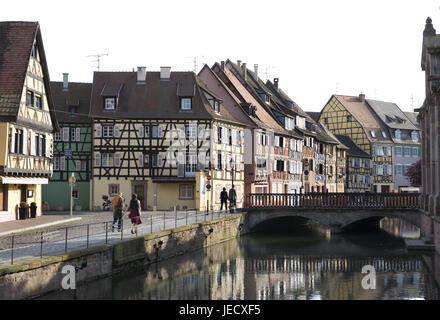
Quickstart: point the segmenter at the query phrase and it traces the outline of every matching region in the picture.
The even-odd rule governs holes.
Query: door
[[[27,200],[27,185],[22,185],[20,186],[21,190],[20,201],[22,202],[26,202]]]
[[[141,205],[142,210],[143,209],[145,208],[144,197],[144,185],[135,185],[134,192],[137,195]]]
[[[381,187],[381,192],[384,193],[389,193],[390,191],[390,186],[387,186],[385,185]]]

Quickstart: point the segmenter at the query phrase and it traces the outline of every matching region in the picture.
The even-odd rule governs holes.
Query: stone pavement
[[[125,239],[136,237],[137,235],[131,233],[131,222],[126,213],[123,218],[123,231],[119,232],[111,228],[113,217],[113,212],[88,212],[74,213],[72,217],[81,219],[69,222],[70,216],[68,212],[62,213],[48,213],[44,217],[56,220],[63,224],[55,226],[45,226],[40,223],[40,228],[22,232],[0,238],[0,264],[11,263],[17,259],[48,256],[59,254],[72,250],[107,243],[115,243]],[[138,226],[138,235],[143,235],[173,228],[189,224],[217,219],[226,216],[230,212],[211,212],[207,214],[203,212],[189,211],[150,211],[141,213],[142,224]],[[33,219],[37,228],[39,220]],[[26,222],[25,219],[17,222]],[[59,218],[64,216],[64,220]]]

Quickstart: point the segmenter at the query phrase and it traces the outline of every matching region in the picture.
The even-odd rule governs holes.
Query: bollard
[[[14,254],[14,235],[12,235],[11,239],[12,243],[11,248],[11,264],[13,264]]]
[[[67,246],[68,232],[68,227],[66,227],[65,240],[65,252],[67,252]]]
[[[87,249],[89,246],[89,224],[87,224]]]
[[[40,258],[44,257],[43,256],[43,231],[41,232],[41,236],[40,251]]]

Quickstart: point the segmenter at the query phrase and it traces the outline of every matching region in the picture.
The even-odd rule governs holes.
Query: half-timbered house
[[[73,206],[75,210],[89,210],[90,206],[90,190],[92,146],[92,123],[89,114],[91,90],[93,84],[89,83],[68,82],[68,74],[63,74],[63,82],[51,82],[51,90],[53,98],[56,115],[60,128],[60,132],[54,135],[54,144],[53,175],[50,179],[48,184],[43,186],[43,201],[47,202],[50,209],[67,210],[70,206],[70,194],[69,177],[73,174],[76,180],[72,193]]]
[[[224,186],[228,191],[234,183],[238,199],[237,203],[238,207],[242,206],[244,185],[243,160],[243,124],[233,118],[222,104],[220,99],[205,86],[193,72],[171,72],[170,67],[162,67],[160,72],[146,72],[145,67],[139,67],[137,72],[95,72],[92,91],[91,112],[94,127],[92,197],[93,209],[100,209],[102,195],[112,196],[119,192],[123,192],[128,199],[133,192],[139,196],[143,209],[167,210],[172,208],[183,209],[195,208],[199,210],[218,209],[220,205],[220,192]]]
[[[52,173],[53,133],[59,131],[53,107],[50,86],[49,75],[39,22],[0,22],[0,148],[0,221],[14,220],[18,218],[18,207],[21,202],[25,202],[29,205],[34,201],[37,205],[37,215],[41,215],[42,184],[47,184]]]
[[[373,113],[365,100],[365,95],[360,93],[359,97],[336,95],[332,96],[322,110],[318,121],[323,123],[328,127],[330,131],[337,135],[344,135],[349,136],[360,149],[372,156],[373,164],[373,173],[374,179],[371,191],[384,193],[391,192],[394,186],[393,177],[393,143],[387,128],[378,117]]]

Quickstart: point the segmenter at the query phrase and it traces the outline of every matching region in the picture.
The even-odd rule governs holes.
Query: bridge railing
[[[357,209],[382,208],[388,209],[395,208],[419,209],[420,205],[420,195],[417,193],[402,193],[398,194],[394,193],[310,193],[308,194],[250,194],[246,195],[245,207],[264,207],[268,208],[275,207],[321,208],[359,208]]]

